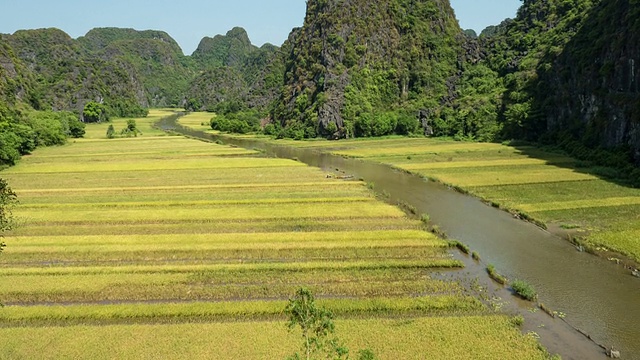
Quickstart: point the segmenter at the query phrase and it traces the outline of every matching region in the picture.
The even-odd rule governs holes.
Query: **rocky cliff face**
[[[481,34],[480,41],[485,55],[480,63],[494,71],[490,76],[498,76],[504,87],[500,111],[496,114],[501,137],[570,144],[570,147],[583,146],[590,149],[607,148],[628,153],[640,164],[640,147],[638,131],[639,105],[638,83],[640,76],[636,67],[640,53],[639,24],[635,21],[640,15],[640,4],[626,0],[603,1],[599,0],[525,0],[516,18],[505,22]]]
[[[20,101],[29,102],[29,94],[33,80],[23,63],[16,57],[10,45],[0,36],[0,106],[4,105],[5,107],[15,105],[16,101]]]
[[[544,103],[547,115],[547,130],[553,132],[570,130],[573,136],[583,141],[587,146],[620,147],[629,147],[636,162],[640,165],[640,21],[640,6],[637,2],[625,0],[601,1],[590,9],[582,25],[553,61],[552,66],[541,74],[542,83],[552,90]]]
[[[448,92],[446,80],[455,75],[461,36],[461,32],[448,1],[444,0],[384,0],[373,2],[362,0],[309,0],[307,4],[307,11],[303,27],[291,34],[289,41],[292,45],[286,64],[285,86],[273,116],[284,126],[295,126],[299,124],[327,133],[327,129],[341,129],[344,136],[354,132],[353,125],[359,116],[392,109],[403,104],[414,109],[438,107]]]

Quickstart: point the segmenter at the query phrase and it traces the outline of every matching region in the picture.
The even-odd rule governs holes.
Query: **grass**
[[[530,301],[535,301],[537,298],[537,294],[533,286],[526,282],[522,280],[516,280],[511,283],[511,287],[514,291],[518,295],[523,298]]]
[[[502,275],[498,273],[494,266],[495,265],[489,264],[487,267],[487,272],[488,274],[493,280],[502,285],[506,285],[508,282],[507,278]]]
[[[337,314],[350,348],[372,347],[379,357],[421,357],[439,345],[438,353],[459,358],[519,353],[524,358],[540,358],[545,355],[504,316],[497,316],[456,282],[441,279],[435,274],[464,266],[447,252],[449,243],[425,231],[423,221],[407,217],[400,208],[378,201],[363,182],[327,178],[322,171],[295,161],[268,158],[251,151],[165,135],[151,127],[151,123],[165,112],[152,112],[148,118],[136,120],[143,133],[139,138],[104,139],[108,124],[88,124],[87,137],[63,146],[37,150],[3,174],[22,201],[15,211],[20,226],[6,237],[8,246],[0,258],[0,299],[8,305],[0,311],[0,358],[89,358],[224,358],[272,358],[297,340],[286,333],[282,311],[288,297],[300,286],[307,286],[317,294],[321,303]],[[182,120],[188,123],[203,122],[204,114],[192,114]],[[367,345],[373,338],[398,340]],[[114,127],[124,126],[125,120],[114,119]]]
[[[95,324],[165,322],[212,321],[235,321],[265,318],[283,319],[283,311],[287,300],[276,300],[272,301],[254,300],[255,301],[164,303],[133,303],[65,306],[6,306],[0,314],[0,321],[6,325],[42,325],[90,323]],[[396,315],[405,312],[425,315],[483,312],[487,311],[479,300],[471,296],[435,295],[419,297],[380,297],[364,299],[324,299],[317,301],[319,305],[342,317],[377,314]]]

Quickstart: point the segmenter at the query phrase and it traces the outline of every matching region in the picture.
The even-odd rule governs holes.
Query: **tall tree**
[[[332,336],[335,330],[335,326],[333,322],[333,314],[329,311],[320,307],[316,306],[314,297],[310,290],[305,288],[301,288],[296,291],[295,296],[290,300],[284,312],[289,316],[288,328],[292,330],[299,327],[302,333],[303,342],[302,347],[302,354],[297,352],[288,359],[295,360],[304,359],[311,360],[323,355],[324,358],[341,359],[348,358],[348,349],[340,345],[338,339]]]

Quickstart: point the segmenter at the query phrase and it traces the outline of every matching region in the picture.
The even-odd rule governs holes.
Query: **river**
[[[337,170],[375,184],[375,191],[389,193],[391,201],[402,201],[415,207],[419,213],[428,213],[432,221],[451,238],[458,239],[480,254],[484,265],[478,265],[466,258],[466,275],[486,279],[483,269],[486,264],[493,264],[500,273],[511,279],[524,279],[535,287],[539,295],[539,301],[551,309],[566,314],[564,319],[553,319],[540,311],[534,312],[530,303],[512,300],[510,307],[517,307],[525,317],[525,331],[534,331],[539,334],[541,343],[552,353],[558,353],[565,359],[604,359],[604,350],[593,345],[599,344],[619,350],[623,359],[640,359],[640,279],[633,277],[624,268],[599,257],[578,251],[569,243],[532,224],[514,218],[508,213],[489,206],[473,197],[459,193],[444,186],[401,171],[397,171],[385,165],[327,154],[311,149],[288,147],[254,140],[219,138],[226,143],[247,148],[259,148],[271,156],[294,159],[330,171]],[[170,117],[160,120],[159,127],[189,136],[209,140],[218,140],[216,136],[175,124],[178,117]],[[508,291],[487,283],[495,296],[510,297]],[[593,339],[592,343],[572,328],[579,329]]]

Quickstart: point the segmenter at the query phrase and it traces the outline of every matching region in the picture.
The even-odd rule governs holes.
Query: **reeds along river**
[[[590,336],[595,342],[620,350],[623,358],[631,359],[640,357],[640,281],[623,268],[598,257],[577,250],[569,243],[533,225],[514,218],[508,213],[488,206],[477,199],[454,191],[440,184],[426,181],[416,176],[396,171],[387,166],[363,161],[348,159],[307,149],[290,148],[251,140],[225,139],[223,141],[242,147],[259,148],[274,156],[297,159],[312,166],[333,170],[338,169],[365,181],[375,183],[376,191],[388,193],[393,200],[402,201],[415,207],[419,213],[425,213],[450,237],[461,241],[480,254],[484,262],[493,264],[499,272],[511,279],[523,279],[532,284],[538,292],[540,300],[546,307],[566,314],[566,321]],[[211,140],[213,135],[176,125],[176,116],[162,120],[159,126],[190,136]]]

